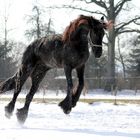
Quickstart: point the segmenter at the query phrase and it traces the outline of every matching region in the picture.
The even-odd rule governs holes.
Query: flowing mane
[[[88,20],[92,17],[90,17],[82,15],[79,16],[79,17],[71,22],[69,26],[67,26],[62,36],[62,40],[65,42],[70,39],[70,37],[71,33],[75,31],[78,26],[82,24],[88,24]]]
[[[91,16],[80,15],[79,17],[71,22],[69,26],[67,26],[63,34],[62,35],[62,41],[65,42],[69,40],[70,40],[70,36],[72,32],[74,32],[79,25],[84,24],[91,24],[90,21],[93,20],[95,21],[93,22],[97,23],[95,24],[100,23],[101,27],[106,30],[111,30],[114,24],[112,20],[107,21],[109,22],[104,22],[104,20],[102,21],[100,21],[95,18]]]

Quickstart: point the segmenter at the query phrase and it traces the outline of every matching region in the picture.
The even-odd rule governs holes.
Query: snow
[[[77,107],[73,108],[71,113],[69,115],[65,115],[60,108],[56,104],[52,104],[38,103],[32,102],[30,108],[28,117],[24,125],[21,126],[16,119],[16,110],[10,120],[4,117],[4,106],[9,102],[1,101],[0,104],[0,139],[3,140],[31,140],[29,139],[36,140],[59,140],[71,139],[86,140],[84,139],[91,140],[101,140],[105,139],[110,140],[136,140],[140,139],[140,105],[134,104],[116,105],[116,106],[110,103],[96,102],[93,104],[84,103],[78,102]],[[16,107],[17,108],[23,107],[23,103],[17,102]]]
[[[105,91],[101,89],[97,89],[95,90],[89,90],[87,94],[86,92],[86,95],[81,94],[80,98],[83,99],[116,99],[114,98],[121,99],[127,99],[136,100],[140,100],[140,90],[137,90],[137,94],[135,90],[126,90],[118,91],[116,97],[110,92],[105,92]],[[66,95],[66,91],[58,90],[57,91],[51,90],[40,90],[35,94],[34,98],[42,98],[40,99],[44,98],[48,99],[49,98],[51,99],[56,98],[61,99],[65,97]],[[7,94],[2,94],[0,97],[1,98],[10,98],[8,97],[12,98],[13,92],[14,91],[9,91],[11,92],[7,92]],[[19,96],[21,98],[25,98],[25,97],[28,92],[28,90],[22,90]],[[44,93],[45,91],[45,95]]]

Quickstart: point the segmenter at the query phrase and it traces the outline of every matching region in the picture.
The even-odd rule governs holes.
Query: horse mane
[[[82,24],[88,24],[88,19],[92,17],[81,15],[79,17],[71,22],[69,26],[67,26],[62,36],[62,41],[66,42],[67,41],[71,38],[70,37],[71,33],[75,31],[78,26]]]
[[[62,41],[65,42],[70,40],[71,33],[75,31],[79,25],[80,26],[82,24],[90,24],[90,20],[93,20],[94,18],[95,23],[101,23],[101,27],[106,30],[111,30],[114,25],[113,21],[111,20],[110,20],[106,22],[102,21],[104,22],[98,20],[95,18],[91,16],[80,15],[79,17],[71,22],[69,26],[68,25],[62,35]]]

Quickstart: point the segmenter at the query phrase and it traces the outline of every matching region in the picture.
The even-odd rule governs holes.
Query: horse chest
[[[89,52],[82,52],[79,56],[77,61],[78,61],[79,64],[83,64],[86,63],[87,59],[88,61],[89,56]]]
[[[83,65],[85,62],[86,64],[86,62],[88,59],[89,55],[89,51],[88,50],[76,51],[78,50],[74,50],[70,52],[65,52],[65,53],[64,57],[65,55],[64,60],[64,64],[67,63],[65,64],[69,64],[74,67],[78,67],[79,65]]]

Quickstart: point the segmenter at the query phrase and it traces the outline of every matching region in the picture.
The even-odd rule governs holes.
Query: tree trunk
[[[121,52],[120,45],[120,38],[118,36],[118,50],[120,58],[120,59],[122,65],[123,75],[124,80],[126,77],[126,72],[125,67],[124,58]]]
[[[110,91],[111,91],[111,87],[113,87],[114,90],[116,86],[115,77],[115,34],[114,27],[109,33],[109,40],[108,53],[108,57],[107,72],[107,76],[105,90]]]
[[[111,91],[112,86],[114,90],[116,86],[115,75],[115,41],[116,37],[114,25],[111,30],[109,32],[109,37],[108,35],[109,40],[108,53],[108,59],[107,72],[107,76],[105,90],[110,91]],[[108,16],[109,19],[107,20],[113,20],[115,23],[115,11],[114,4],[114,0],[109,0],[110,6],[107,12]]]

